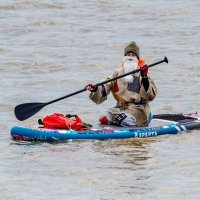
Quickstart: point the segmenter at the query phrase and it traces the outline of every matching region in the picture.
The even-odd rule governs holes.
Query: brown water
[[[166,136],[150,139],[99,141],[87,141],[81,142],[73,141],[63,144],[20,144],[13,142],[10,138],[10,129],[14,124],[32,125],[37,123],[37,119],[54,112],[71,113],[77,113],[86,121],[92,123],[98,120],[98,116],[101,112],[115,104],[111,96],[106,103],[97,106],[90,101],[86,92],[48,106],[31,118],[23,122],[18,122],[13,113],[14,107],[20,103],[31,102],[46,102],[60,97],[81,89],[88,83],[95,83],[111,73],[119,64],[122,58],[124,45],[135,39],[141,49],[142,56],[149,64],[161,60],[167,55],[170,64],[161,64],[150,69],[151,75],[154,79],[159,89],[159,93],[155,101],[151,105],[153,113],[186,113],[200,111],[200,33],[200,1],[177,0],[173,1],[131,1],[127,0],[123,1],[87,1],[83,0],[71,1],[58,0],[50,1],[28,0],[10,1],[0,1],[0,96],[1,121],[0,144],[0,199],[30,200],[63,199],[96,199],[100,200],[123,199],[165,199],[177,200],[200,199],[200,174],[199,170],[200,160],[200,140],[199,131],[188,132],[178,135]]]

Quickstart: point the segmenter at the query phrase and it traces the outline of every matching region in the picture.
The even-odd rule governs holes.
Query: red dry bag
[[[54,113],[54,114],[47,116],[43,118],[42,123],[44,126],[44,128],[59,129],[63,129],[82,130],[83,128],[83,122],[80,118],[79,116],[75,115],[66,115],[66,116],[60,113]]]

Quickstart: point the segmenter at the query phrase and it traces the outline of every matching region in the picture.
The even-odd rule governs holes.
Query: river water
[[[167,55],[170,64],[161,64],[151,68],[150,72],[157,85],[159,92],[151,106],[153,114],[164,113],[187,113],[200,111],[200,33],[200,0],[186,0],[150,1],[112,0],[108,1],[102,0],[96,1],[74,0],[1,0],[0,5],[0,119],[1,123],[0,140],[0,200],[25,200],[68,199],[73,200],[78,199],[85,200],[148,199],[177,200],[200,199],[200,139],[199,130],[176,135],[145,139],[116,140],[104,141],[70,141],[63,144],[50,144],[46,143],[28,144],[16,143],[10,139],[10,128],[14,125],[31,125],[36,124],[38,119],[48,114],[55,112],[78,114],[87,122],[92,123],[96,122],[101,112],[114,105],[114,99],[110,96],[105,103],[97,106],[88,99],[88,91],[50,105],[26,121],[20,122],[15,118],[13,111],[16,105],[29,102],[46,102],[66,95],[81,89],[88,83],[94,83],[111,74],[114,69],[118,67],[123,55],[123,49],[132,39],[140,46],[142,58],[149,64],[161,60]]]

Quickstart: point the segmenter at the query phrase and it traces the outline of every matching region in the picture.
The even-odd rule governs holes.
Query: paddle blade
[[[25,120],[32,116],[38,112],[45,106],[48,104],[45,103],[24,103],[26,104],[21,104],[16,106],[14,112],[17,119],[21,121]]]

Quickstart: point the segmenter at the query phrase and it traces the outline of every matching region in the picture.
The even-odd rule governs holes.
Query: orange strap
[[[145,61],[140,59],[138,63],[138,66],[141,67],[145,64]]]

